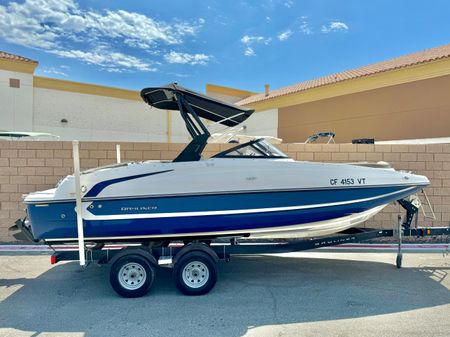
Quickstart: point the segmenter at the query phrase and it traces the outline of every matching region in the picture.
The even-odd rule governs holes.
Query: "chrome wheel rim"
[[[128,290],[134,290],[140,288],[144,284],[147,277],[146,271],[142,265],[133,261],[122,266],[119,272],[119,276],[118,278],[120,285],[124,288]]]
[[[199,288],[205,285],[209,278],[209,270],[207,266],[203,262],[197,261],[191,261],[190,263],[186,264],[183,270],[183,274],[182,275],[183,281],[188,287],[193,288]]]

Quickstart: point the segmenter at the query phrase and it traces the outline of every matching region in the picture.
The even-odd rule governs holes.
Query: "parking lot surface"
[[[445,257],[441,254],[408,254],[404,256],[402,270],[395,269],[395,254],[319,253],[295,253],[272,256],[234,257],[230,263],[221,263],[219,269],[219,282],[209,294],[198,297],[183,296],[174,286],[170,269],[159,268],[154,286],[146,297],[129,299],[118,297],[109,285],[109,267],[98,267],[94,264],[83,270],[75,262],[61,263],[51,267],[48,255],[0,255],[0,336],[225,336],[229,337],[248,336],[450,336],[450,256]]]

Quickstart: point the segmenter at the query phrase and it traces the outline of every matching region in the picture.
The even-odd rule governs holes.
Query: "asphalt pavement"
[[[109,268],[91,265],[83,271],[74,261],[50,266],[48,255],[0,254],[0,336],[224,336],[228,337],[247,336],[393,336],[398,337],[409,336],[450,336],[450,257],[439,254],[408,254],[404,256],[402,270],[395,269],[395,254],[347,253],[295,253],[276,256],[260,256],[234,257],[230,263],[221,263],[219,269],[219,282],[209,294],[198,297],[183,296],[174,286],[170,269],[159,268],[154,286],[147,296],[135,299],[125,299],[116,295],[108,283]]]

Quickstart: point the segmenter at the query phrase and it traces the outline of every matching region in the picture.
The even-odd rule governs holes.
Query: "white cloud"
[[[255,36],[245,35],[241,38],[240,42],[245,46],[244,55],[247,56],[256,56],[256,54],[252,45],[256,44],[260,44],[269,45],[272,40],[271,38],[267,38],[262,36]]]
[[[255,50],[253,49],[252,45],[257,44],[262,44],[267,45],[273,40],[269,37],[259,36],[244,35],[241,39],[241,43],[245,46],[244,55],[247,56],[256,56]]]
[[[207,55],[203,54],[193,54],[183,53],[172,51],[171,52],[165,55],[164,56],[165,60],[170,63],[185,64],[186,64],[197,65],[195,64],[205,65],[210,61],[211,57]]]
[[[284,41],[290,38],[293,33],[292,30],[288,29],[287,30],[283,32],[278,35],[278,38],[280,41]]]
[[[49,52],[64,58],[78,59],[90,64],[99,66],[110,72],[122,72],[126,70],[153,71],[157,70],[148,63],[144,62],[138,58],[118,52],[108,50],[103,47],[100,47],[93,51],[69,50],[50,50]]]
[[[133,48],[146,50],[158,48],[160,44],[167,45],[182,44],[187,36],[195,36],[206,21],[202,18],[191,22],[176,20],[169,22],[154,19],[143,14],[121,10],[105,10],[81,9],[75,0],[26,0],[22,2],[10,2],[4,5],[0,5],[0,37],[8,42],[25,46],[36,48],[62,56],[72,58],[76,53],[87,63],[96,64],[102,67],[107,64],[106,69],[110,72],[115,61],[120,70],[134,69],[141,70],[151,69],[146,62],[132,56],[117,52],[113,52],[109,55],[100,55],[95,48],[100,45],[107,45],[111,51],[125,45]],[[98,61],[101,56],[105,58],[109,57],[110,61]]]
[[[266,45],[270,43],[271,42],[271,38],[266,38],[262,36],[253,36],[245,35],[240,40],[243,44],[248,45],[255,43],[262,43]]]
[[[288,0],[284,2],[284,6],[288,8],[290,8],[294,5],[294,1],[290,0]]]
[[[254,52],[253,48],[249,47],[247,47],[244,52],[244,55],[247,56],[256,56],[255,52]]]
[[[46,74],[57,75],[66,77],[69,75],[62,70],[60,70],[54,67],[40,67],[39,71]],[[61,69],[67,69],[66,66],[60,66]]]
[[[181,78],[186,78],[191,77],[191,75],[182,73],[175,73],[171,72],[167,74],[169,75]]]
[[[242,37],[240,41],[245,44],[249,44],[252,39],[250,36],[246,35]]]
[[[321,29],[321,32],[324,33],[337,32],[342,31],[346,31],[349,29],[348,25],[343,22],[336,21],[332,21],[327,25],[323,25]]]
[[[308,22],[304,19],[307,19],[302,17],[303,21],[301,23],[299,28],[301,33],[306,34],[304,35],[309,35],[313,34],[313,31]]]

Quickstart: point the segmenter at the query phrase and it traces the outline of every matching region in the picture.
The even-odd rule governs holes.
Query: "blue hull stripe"
[[[123,177],[114,179],[112,179],[100,182],[95,185],[88,191],[84,197],[88,198],[89,197],[94,197],[98,195],[103,189],[113,184],[126,181],[140,178],[159,174],[173,171],[173,169],[169,170],[167,170],[149,173]]]

